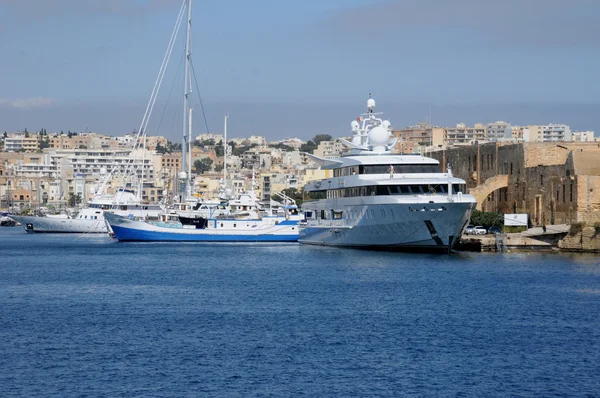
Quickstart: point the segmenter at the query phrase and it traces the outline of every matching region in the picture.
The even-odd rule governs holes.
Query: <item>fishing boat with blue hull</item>
[[[133,241],[150,242],[154,241],[167,242],[292,242],[298,241],[298,219],[287,219],[279,217],[266,217],[260,220],[209,219],[205,228],[189,228],[185,226],[172,225],[172,226],[136,221],[124,217],[108,214],[104,217],[110,225],[115,237],[120,241]]]
[[[234,242],[294,242],[298,240],[300,215],[295,201],[287,196],[280,194],[284,199],[283,204],[273,202],[269,207],[263,207],[259,202],[253,189],[248,192],[244,192],[228,202],[228,206],[231,210],[229,214],[215,216],[205,219],[201,222],[191,224],[135,221],[129,218],[106,214],[105,219],[114,236],[120,241],[146,241]],[[256,181],[253,177],[253,187]]]

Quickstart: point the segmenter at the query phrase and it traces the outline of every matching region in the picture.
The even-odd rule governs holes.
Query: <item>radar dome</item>
[[[385,129],[389,129],[391,125],[390,121],[389,120],[385,120],[382,123],[382,125]]]
[[[179,178],[182,179],[186,179],[187,175],[186,172],[180,172],[179,174]]]
[[[351,127],[352,131],[356,131],[358,130],[360,126],[358,122],[359,121],[353,120],[351,123]]]
[[[90,190],[90,194],[93,195],[96,193],[96,189],[95,187],[91,187]]]
[[[373,150],[378,151],[378,150],[385,151],[385,147],[389,140],[390,135],[389,131],[382,126],[377,126],[370,130],[368,134],[369,143],[373,146]]]
[[[367,105],[368,109],[372,109],[375,108],[376,104],[375,100],[373,98],[369,98],[367,102]]]
[[[103,175],[107,174],[107,169],[103,167],[103,168],[100,169],[100,174]]]
[[[225,193],[229,198],[232,194],[232,190],[231,188],[227,188],[226,190],[225,188]]]

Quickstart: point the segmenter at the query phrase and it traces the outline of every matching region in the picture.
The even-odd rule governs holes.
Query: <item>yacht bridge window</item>
[[[339,168],[334,170],[334,177],[348,176],[358,174],[384,174],[389,173],[393,170],[394,173],[405,174],[428,173],[440,173],[441,171],[439,164],[397,164],[391,165],[363,165]]]
[[[325,191],[318,191],[306,192],[305,200],[314,200],[327,198],[332,199],[348,197],[376,196],[387,195],[411,195],[434,194],[448,194],[448,184],[414,184],[412,185],[379,185],[333,189]],[[452,184],[452,194],[464,193],[466,188],[465,184]]]

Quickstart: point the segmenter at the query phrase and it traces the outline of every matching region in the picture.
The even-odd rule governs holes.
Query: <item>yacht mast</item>
[[[185,55],[186,60],[185,64],[184,87],[183,131],[182,156],[182,174],[186,174],[184,178],[185,192],[182,188],[182,195],[185,195],[186,200],[191,194],[191,187],[190,187],[191,171],[191,112],[189,112],[189,95],[191,92],[190,70],[191,54],[191,34],[192,12],[192,0],[187,0],[188,6],[188,14],[186,34]],[[186,158],[189,156],[189,160]]]
[[[227,181],[227,147],[228,149],[227,140],[227,123],[229,115],[225,115],[224,122],[224,140],[223,144],[224,154],[224,165],[223,170],[224,176],[223,174],[224,181]]]

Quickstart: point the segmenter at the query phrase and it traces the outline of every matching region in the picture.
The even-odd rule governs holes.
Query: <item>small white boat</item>
[[[83,209],[73,218],[63,216],[59,217],[45,216],[41,217],[35,216],[28,216],[10,215],[11,218],[17,221],[24,227],[27,232],[34,233],[108,233],[109,231],[104,220],[105,211],[134,219],[151,219],[158,220],[158,214],[164,210],[158,205],[141,203],[131,190],[125,189],[120,189],[115,196],[105,195],[96,197],[89,202],[88,207]]]

